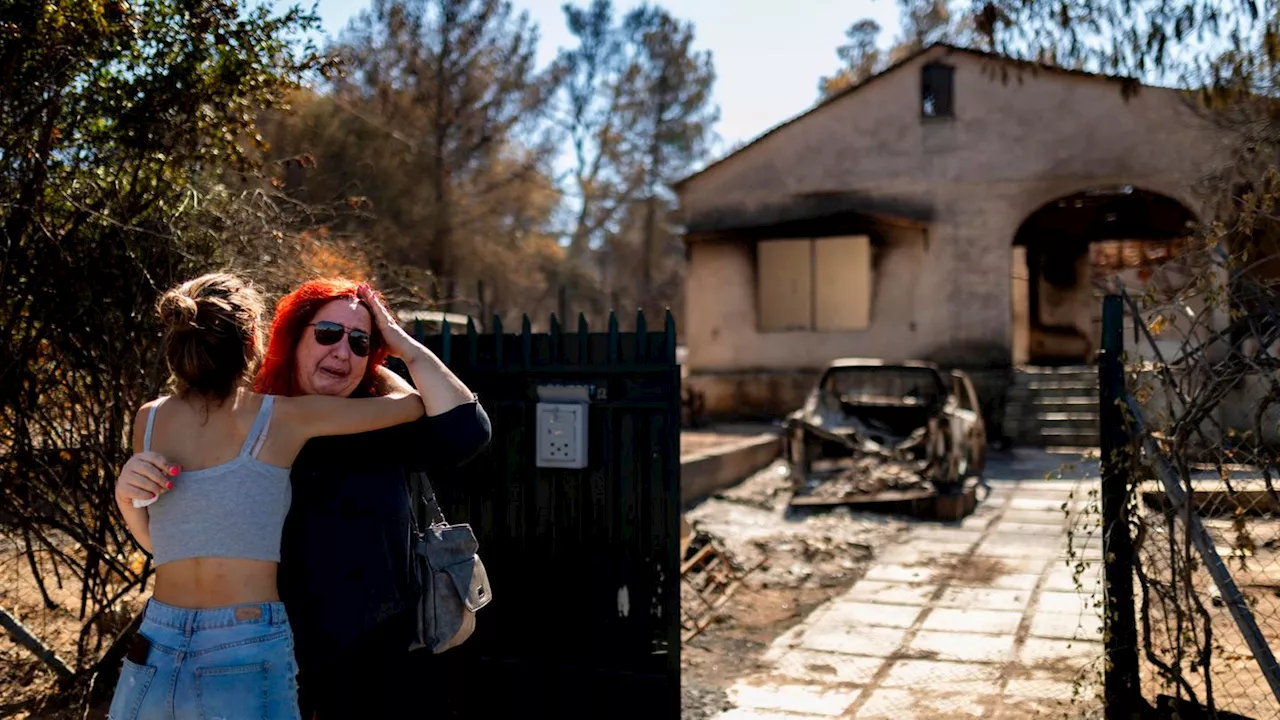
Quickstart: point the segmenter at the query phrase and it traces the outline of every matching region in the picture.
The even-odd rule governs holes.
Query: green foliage
[[[135,547],[120,523],[112,498],[115,474],[129,452],[134,411],[159,391],[164,377],[153,305],[158,292],[182,278],[231,261],[245,248],[238,241],[271,236],[280,213],[254,185],[257,161],[264,149],[254,120],[262,110],[279,106],[307,75],[328,70],[327,60],[299,40],[317,25],[317,17],[296,8],[278,12],[236,0],[148,0],[131,5],[121,0],[11,0],[0,6],[0,343],[7,351],[0,368],[0,528],[57,549],[55,565],[70,570],[86,586],[78,613],[85,621],[74,663],[91,671],[112,629],[107,621],[118,598],[144,579],[146,570],[124,563]]]

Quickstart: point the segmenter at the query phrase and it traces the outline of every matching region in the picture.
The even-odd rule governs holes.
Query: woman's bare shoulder
[[[140,406],[135,415],[135,417],[145,421],[148,415],[152,412],[157,409],[170,397],[166,395],[158,397],[146,402]]]
[[[145,403],[136,411],[134,419],[134,428],[133,430],[135,451],[139,451],[142,447],[144,443],[145,433],[145,428],[152,413],[166,400],[168,396],[160,396]]]

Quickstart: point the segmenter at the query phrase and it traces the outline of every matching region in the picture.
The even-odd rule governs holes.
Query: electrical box
[[[539,402],[537,406],[536,435],[537,441],[536,467],[580,469],[587,467],[587,404],[576,403]]]

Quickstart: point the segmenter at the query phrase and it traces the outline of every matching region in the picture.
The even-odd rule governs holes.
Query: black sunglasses
[[[352,353],[359,357],[365,357],[369,355],[371,347],[371,338],[369,333],[358,329],[349,329],[338,323],[331,321],[320,321],[309,325],[314,327],[314,336],[317,343],[323,346],[331,346],[340,341],[346,335]]]

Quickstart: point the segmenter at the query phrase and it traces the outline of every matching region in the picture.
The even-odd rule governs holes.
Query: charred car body
[[[968,478],[981,478],[986,458],[986,431],[972,382],[962,371],[943,372],[934,364],[923,362],[888,363],[877,360],[848,358],[832,361],[810,392],[803,407],[786,418],[786,454],[799,490],[835,482],[839,489],[823,493],[834,502],[841,497],[907,490],[946,494],[960,491]]]

